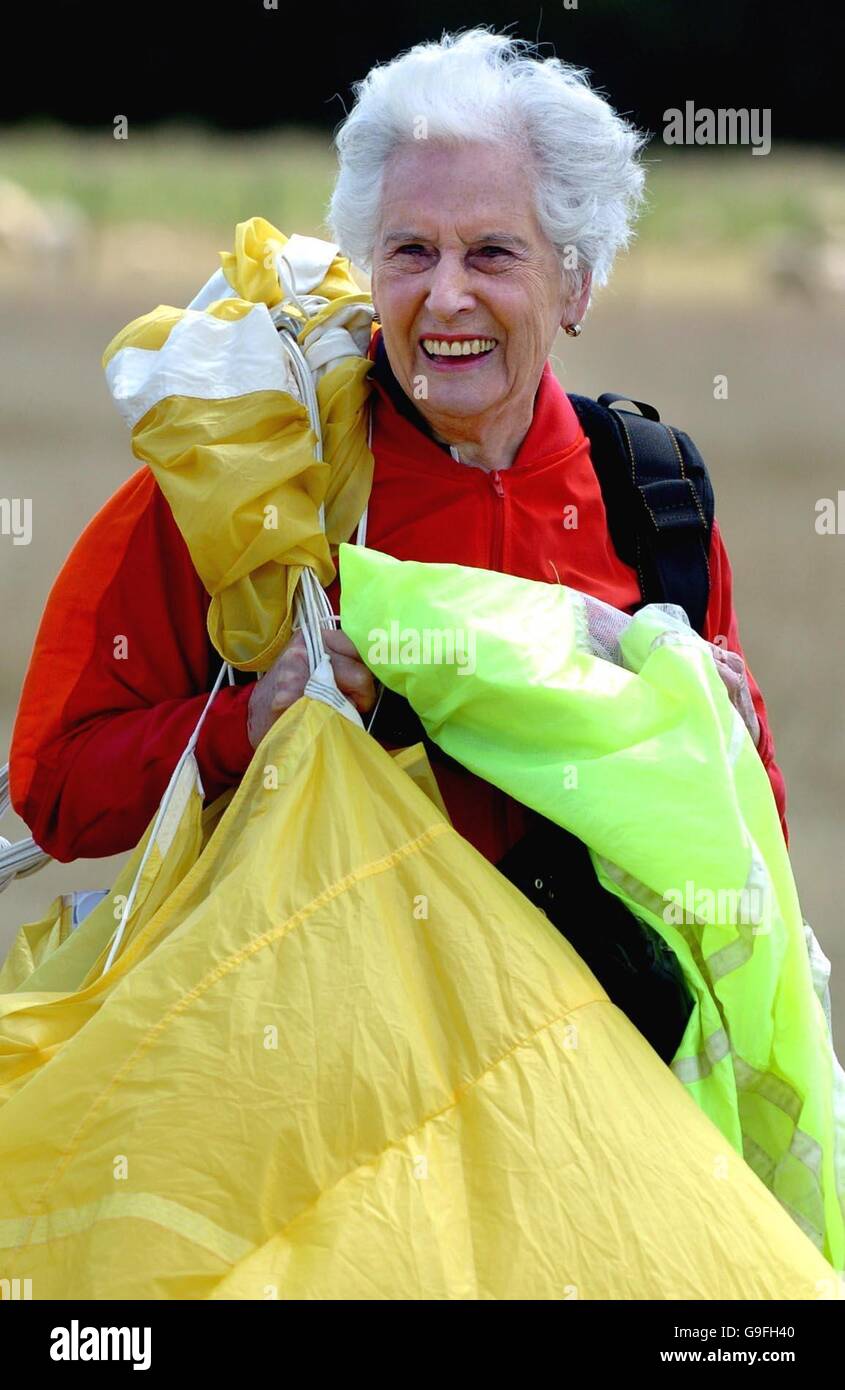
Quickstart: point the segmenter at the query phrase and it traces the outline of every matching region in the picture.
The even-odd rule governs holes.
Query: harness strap
[[[569,396],[591,445],[591,457],[602,491],[613,545],[622,560],[636,569],[641,589],[641,603],[672,602],[684,608],[695,631],[703,632],[710,592],[709,550],[714,508],[713,494],[707,470],[695,445],[686,435],[661,422],[654,407],[610,392],[595,401],[576,395]],[[641,413],[617,408],[620,400],[636,406]]]

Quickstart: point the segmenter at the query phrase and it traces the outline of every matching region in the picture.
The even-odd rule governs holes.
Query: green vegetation
[[[652,143],[646,157],[649,168],[648,207],[639,226],[642,241],[707,246],[755,242],[774,233],[794,233],[812,236],[845,225],[845,156],[816,149],[774,148],[768,157],[753,156],[749,149],[672,151]]]
[[[33,126],[0,135],[0,178],[10,179],[38,197],[70,198],[99,225],[141,221],[227,234],[236,221],[260,213],[282,227],[318,233],[332,183],[335,162],[329,134],[292,128],[251,135],[220,135],[178,125],[129,134],[128,140],[115,140],[110,133],[84,134],[47,126]],[[777,148],[767,157],[752,156],[750,149],[677,151],[654,142],[648,151],[649,181],[648,205],[639,227],[643,246],[674,244],[695,250],[751,244],[776,232],[811,236],[845,224],[845,155],[813,149]]]
[[[11,179],[36,196],[70,198],[96,223],[163,222],[171,226],[225,233],[227,242],[234,222],[259,213],[280,226],[317,231],[333,183],[334,161],[329,137],[293,129],[251,136],[212,135],[182,127],[165,127],[152,132],[130,132],[126,140],[49,128],[34,128],[0,136],[0,178]]]

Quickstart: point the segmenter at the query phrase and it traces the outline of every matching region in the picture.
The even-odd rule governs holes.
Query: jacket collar
[[[536,398],[531,425],[508,472],[532,470],[554,462],[583,440],[583,432],[572,404],[547,362],[544,367]],[[466,472],[466,466],[456,462],[445,445],[436,440],[431,427],[401,387],[390,366],[381,329],[376,329],[371,337],[369,356],[374,363],[371,378],[379,402],[406,421],[430,443],[424,454],[430,459],[442,458],[443,464]]]

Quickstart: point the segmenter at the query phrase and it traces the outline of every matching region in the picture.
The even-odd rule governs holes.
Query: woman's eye
[[[405,254],[410,255],[425,254],[426,248],[418,243],[404,245],[398,248],[398,254]]]
[[[509,253],[502,247],[492,245],[488,245],[480,248],[477,254],[487,259],[491,259],[498,256],[507,256]]]

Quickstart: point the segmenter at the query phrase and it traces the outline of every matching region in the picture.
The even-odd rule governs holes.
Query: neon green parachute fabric
[[[642,610],[620,636],[621,665],[598,657],[591,652],[585,598],[565,588],[454,565],[416,564],[348,545],[341,547],[342,626],[381,681],[407,697],[434,741],[463,765],[578,836],[589,848],[601,882],[666,939],[682,966],[696,1004],[672,1067],[678,1079],[832,1263],[841,1270],[845,1253],[841,1135],[835,1096],[841,1080],[824,1014],[813,987],[799,903],[768,779],[755,749],[720,680],[707,645],[687,625],[654,608]]]

